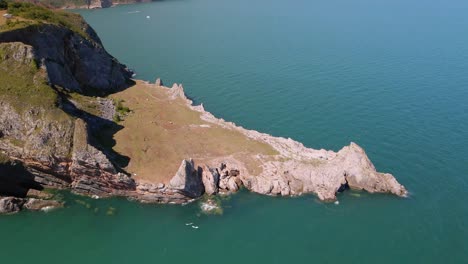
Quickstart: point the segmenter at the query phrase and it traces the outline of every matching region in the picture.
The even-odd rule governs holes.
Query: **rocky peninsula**
[[[50,189],[68,189],[75,193],[97,197],[121,196],[147,203],[186,203],[205,195],[236,192],[241,188],[266,195],[296,196],[310,193],[325,201],[334,201],[337,193],[350,188],[375,193],[389,193],[404,197],[408,191],[390,174],[378,173],[362,148],[353,143],[337,152],[311,149],[294,140],[272,136],[243,128],[219,118],[204,110],[203,105],[194,106],[185,94],[182,85],[174,84],[171,88],[165,87],[159,78],[154,84],[131,79],[132,72],[106,52],[96,33],[79,15],[49,10],[29,4],[14,3],[8,5],[8,12],[19,18],[13,23],[0,23],[0,194],[0,213],[16,212],[24,208],[36,210],[60,206],[46,191]],[[36,16],[42,12],[48,16]]]

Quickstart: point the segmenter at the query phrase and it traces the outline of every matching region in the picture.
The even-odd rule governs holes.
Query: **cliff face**
[[[13,42],[20,42],[34,47],[34,57],[47,71],[48,80],[51,85],[56,85],[66,89],[84,94],[96,94],[100,95],[109,93],[127,87],[130,83],[129,79],[133,73],[106,52],[96,34],[92,28],[86,25],[84,27],[85,37],[65,27],[51,24],[42,24],[5,32],[0,34],[0,43]]]
[[[182,85],[174,84],[172,88],[163,87],[159,78],[155,84],[139,82],[135,86],[113,95],[117,98],[126,98],[126,104],[134,110],[123,122],[124,128],[115,135],[117,142],[115,148],[131,158],[132,164],[126,168],[135,175],[137,183],[137,193],[143,201],[167,202],[175,191],[190,198],[198,197],[205,193],[212,196],[218,193],[233,193],[244,187],[250,191],[266,195],[295,196],[311,193],[316,194],[319,199],[325,201],[333,201],[337,199],[337,194],[348,189],[363,190],[372,193],[388,193],[403,197],[407,196],[407,190],[391,174],[378,172],[362,148],[353,142],[337,152],[321,149],[319,150],[308,148],[299,142],[246,129],[220,119],[205,111],[202,105],[196,106],[185,95]],[[185,202],[181,199],[175,200],[171,202]]]
[[[135,183],[129,176],[120,172],[108,158],[111,154],[94,139],[93,134],[103,124],[114,124],[107,119],[113,115],[114,108],[104,111],[97,110],[92,114],[78,101],[70,96],[74,94],[86,99],[88,104],[98,108],[103,105],[113,105],[108,99],[89,97],[85,95],[103,95],[126,88],[131,82],[131,72],[106,52],[96,34],[87,24],[83,24],[82,32],[76,32],[67,27],[45,23],[42,23],[0,33],[0,155],[8,157],[6,161],[0,162],[0,195],[13,195],[23,197],[30,188],[39,189],[45,187],[70,188],[79,193],[106,195],[118,194],[119,190],[131,190],[135,188]]]
[[[406,196],[408,192],[391,174],[378,173],[362,148],[353,143],[337,152],[310,149],[291,139],[280,138],[243,128],[215,117],[200,106],[196,106],[186,97],[182,86],[176,84],[170,89],[163,87],[160,80],[154,85],[139,81],[138,85],[114,95],[114,99],[126,99],[136,111],[127,118],[133,122],[123,122],[126,128],[112,121],[117,107],[110,98],[93,96],[106,95],[125,89],[133,83],[130,79],[132,73],[106,52],[95,32],[80,18],[72,22],[62,21],[69,16],[63,13],[55,20],[61,23],[27,21],[26,26],[8,30],[0,29],[0,196],[25,197],[31,189],[41,190],[46,187],[68,189],[81,194],[103,196],[122,195],[146,202],[173,203],[185,203],[206,193],[212,195],[221,192],[236,192],[243,186],[252,191],[263,194],[290,196],[313,192],[322,200],[336,200],[336,193],[348,188]],[[0,197],[0,212],[14,212],[23,208],[39,208],[50,203],[34,200]],[[127,145],[121,150],[137,149],[126,157],[113,151],[113,146],[124,141]],[[137,169],[144,173],[133,180],[122,168],[133,172],[129,163],[130,155]],[[119,129],[132,135],[117,140]],[[172,166],[179,164],[183,160],[178,170]],[[147,168],[156,163],[157,169]]]

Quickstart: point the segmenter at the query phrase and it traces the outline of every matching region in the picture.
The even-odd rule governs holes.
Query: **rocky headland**
[[[40,210],[63,205],[48,197],[40,197],[48,189],[68,189],[75,193],[96,197],[124,196],[134,200],[150,203],[186,203],[205,195],[237,192],[241,187],[265,195],[293,196],[312,193],[324,201],[336,200],[336,193],[352,188],[374,193],[389,193],[404,197],[408,191],[390,174],[378,173],[362,148],[353,143],[337,152],[311,149],[291,139],[276,137],[243,128],[217,118],[205,110],[202,105],[196,106],[186,97],[182,85],[175,84],[169,89],[158,79],[154,84],[130,79],[133,73],[106,52],[96,33],[79,15],[52,11],[29,4],[16,3],[7,10],[20,19],[0,27],[0,213],[16,212],[22,209]],[[41,11],[48,15],[36,17]]]

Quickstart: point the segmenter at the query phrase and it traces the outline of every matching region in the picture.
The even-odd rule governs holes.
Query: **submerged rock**
[[[64,205],[63,203],[55,200],[48,200],[31,198],[24,204],[24,208],[29,209],[27,210],[40,211],[38,210],[46,211],[50,211],[50,210],[63,207]]]
[[[219,201],[213,199],[209,199],[200,203],[200,208],[204,214],[222,214],[223,212],[223,210]]]

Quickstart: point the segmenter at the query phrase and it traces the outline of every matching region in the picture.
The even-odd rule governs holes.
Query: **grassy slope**
[[[25,48],[24,44],[18,43],[2,43],[0,46],[0,101],[7,102],[21,115],[34,109],[38,115],[29,115],[36,119],[47,120],[52,120],[61,123],[65,127],[70,124],[71,117],[57,107],[58,101],[58,93],[46,84],[46,72],[37,66],[34,60],[22,60],[14,59],[11,55]],[[4,140],[18,147],[24,147],[23,139],[13,138],[0,138],[0,140]],[[48,145],[45,141],[43,150],[54,147]],[[39,133],[41,128],[37,127],[33,133]]]
[[[58,96],[56,92],[47,83],[47,77],[45,71],[37,67],[36,61],[26,62],[19,62],[14,60],[10,55],[18,51],[12,50],[21,48],[20,46],[2,45],[0,49],[0,98],[8,98],[9,102],[20,109],[31,106],[38,107],[45,107],[49,109],[56,108]],[[0,16],[7,12],[15,15],[8,23],[2,16],[0,19],[0,32],[12,30],[33,25],[45,24],[51,24],[66,27],[88,38],[90,37],[83,30],[88,25],[80,15],[62,11],[54,11],[28,3],[24,3],[8,2],[8,10],[0,10]],[[85,98],[85,96],[76,95],[79,99],[92,102],[93,98]]]
[[[33,25],[45,24],[52,24],[65,27],[75,32],[88,39],[91,39],[83,29],[87,27],[87,25],[83,18],[78,14],[68,12],[59,10],[52,10],[29,3],[13,2],[8,2],[8,7],[7,12],[15,16],[8,22],[4,19],[0,20],[0,32],[21,28]]]
[[[182,100],[169,100],[167,89],[138,82],[137,85],[115,95],[112,97],[125,100],[124,105],[129,107],[132,111],[121,124],[125,127],[115,135],[116,145],[114,149],[118,152],[131,158],[128,171],[137,174],[136,178],[153,182],[167,182],[176,172],[183,158],[192,158],[197,162],[206,162],[212,159],[230,155],[245,163],[250,173],[255,174],[260,172],[259,162],[253,157],[258,154],[271,155],[277,154],[273,148],[266,144],[251,140],[239,132],[226,129],[201,120],[199,113],[188,108]]]
[[[20,110],[27,108],[36,107],[54,108],[58,98],[57,93],[50,87],[46,84],[46,75],[45,71],[39,68],[34,60],[18,61],[11,57],[15,53],[20,49],[24,48],[23,44],[17,43],[13,44],[0,44],[0,74],[1,78],[0,83],[0,98],[7,100],[15,107]]]

